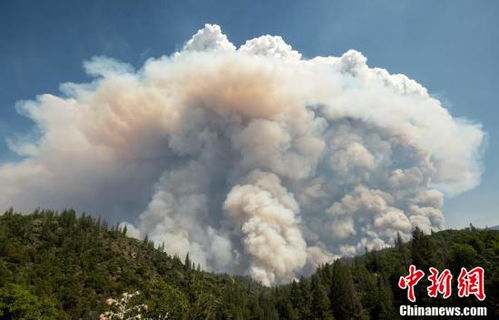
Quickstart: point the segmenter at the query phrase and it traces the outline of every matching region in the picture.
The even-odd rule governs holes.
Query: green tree
[[[430,267],[438,267],[442,263],[436,258],[437,248],[432,242],[429,235],[425,235],[420,228],[416,227],[412,234],[411,249],[411,253],[412,263],[418,267],[418,268],[426,270]]]
[[[375,306],[375,314],[373,314],[373,318],[383,320],[388,320],[396,319],[400,316],[396,311],[394,306],[392,292],[389,284],[382,278],[378,278],[377,289],[372,293],[376,297]]]
[[[155,315],[164,315],[168,313],[169,319],[185,319],[188,311],[189,305],[187,297],[179,290],[164,281],[155,281],[149,285],[148,291],[143,293],[147,297],[146,303],[151,311],[152,309]]]
[[[332,273],[333,279],[333,283],[330,289],[330,300],[334,316],[337,320],[350,319],[361,319],[363,316],[362,306],[356,291],[355,290],[351,273],[350,268],[340,260],[336,260],[333,264],[333,269]]]
[[[400,262],[404,269],[408,269],[408,268],[410,264],[410,259],[409,255],[410,255],[409,251],[406,245],[405,245],[399,232],[397,232],[397,237],[395,241],[395,247],[400,256],[401,261]]]
[[[65,315],[58,312],[53,302],[47,299],[43,299],[42,301],[28,290],[22,286],[17,284],[10,283],[0,288],[0,318],[7,320],[39,320],[66,319]]]
[[[473,266],[477,259],[478,254],[474,247],[468,244],[455,244],[450,247],[449,262],[452,271],[457,272],[462,267],[468,268]]]
[[[332,312],[330,303],[327,292],[323,285],[322,285],[318,276],[313,276],[311,282],[312,299],[311,314],[311,319],[316,320],[333,320],[334,318]]]
[[[185,257],[184,264],[185,268],[188,270],[192,269],[192,266],[191,261],[189,255],[189,253],[187,253]]]
[[[312,300],[310,288],[309,281],[301,278],[300,282],[293,281],[291,286],[290,297],[291,302],[294,308],[298,313],[300,319],[309,319],[310,317],[311,304]]]

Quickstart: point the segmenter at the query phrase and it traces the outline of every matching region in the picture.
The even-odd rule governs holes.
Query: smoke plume
[[[18,110],[34,122],[36,128],[26,135],[10,139],[9,146],[20,158],[0,165],[0,207],[30,211],[37,207],[58,208],[72,207],[127,224],[130,235],[164,243],[167,252],[183,256],[187,253],[207,270],[247,274],[266,285],[285,282],[310,272],[318,265],[335,258],[389,245],[397,233],[407,238],[416,226],[427,232],[442,229],[444,222],[442,207],[444,195],[454,195],[475,187],[480,181],[481,169],[480,156],[484,133],[479,124],[453,117],[423,86],[401,74],[391,74],[383,69],[369,67],[361,52],[351,50],[339,57],[320,57],[305,59],[279,36],[261,36],[236,48],[216,25],[207,25],[189,40],[181,50],[169,56],[148,60],[140,70],[108,58],[98,57],[85,63],[85,69],[95,80],[86,84],[64,83],[59,96],[44,93],[35,100],[17,103]]]

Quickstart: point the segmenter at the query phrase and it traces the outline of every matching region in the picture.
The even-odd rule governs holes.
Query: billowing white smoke
[[[207,25],[172,56],[150,60],[138,71],[108,58],[96,58],[85,64],[86,70],[96,78],[91,84],[66,84],[62,86],[63,97],[46,94],[34,101],[19,103],[18,109],[34,121],[37,130],[30,135],[10,141],[10,148],[20,155],[20,160],[0,165],[0,206],[28,210],[38,207],[62,208],[71,207],[102,215],[113,221],[128,221],[128,231],[138,237],[148,236],[159,244],[163,242],[168,252],[184,256],[188,251],[192,258],[209,270],[249,274],[266,285],[288,281],[339,255],[352,255],[367,248],[379,248],[390,244],[398,231],[406,238],[416,225],[426,231],[443,227],[442,203],[444,194],[457,194],[478,185],[481,173],[480,151],[484,134],[479,125],[453,117],[419,84],[403,75],[392,75],[383,69],[369,68],[363,55],[352,49],[340,57],[318,57],[305,60],[279,37],[265,36],[248,41],[237,50],[216,25]]]

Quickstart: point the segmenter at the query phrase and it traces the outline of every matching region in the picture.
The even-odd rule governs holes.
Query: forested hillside
[[[488,297],[481,303],[474,297],[460,298],[454,293],[449,299],[429,298],[426,293],[427,284],[423,279],[416,288],[417,305],[487,306],[491,317],[499,313],[499,231],[470,228],[460,231],[448,230],[426,236],[416,229],[411,242],[404,243],[399,239],[394,239],[394,247],[377,252],[368,252],[360,257],[339,260],[321,267],[310,277],[284,286],[265,288],[247,278],[212,274],[202,271],[186,257],[171,257],[146,239],[142,241],[126,237],[126,232],[88,215],[77,216],[74,211],[68,210],[58,214],[51,211],[39,211],[29,215],[16,214],[11,210],[0,216],[0,319],[98,319],[99,315],[111,308],[106,302],[111,297],[119,298],[124,292],[141,292],[133,298],[136,304],[147,304],[142,317],[179,319],[399,319],[398,305],[407,304],[406,291],[397,287],[399,277],[407,274],[409,265],[414,264],[426,272],[430,266],[440,270],[448,267],[457,278],[461,267],[482,266],[485,270],[485,291]]]

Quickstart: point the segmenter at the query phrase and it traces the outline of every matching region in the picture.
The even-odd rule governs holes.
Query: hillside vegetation
[[[22,215],[9,210],[0,217],[0,319],[96,319],[109,308],[105,299],[121,296],[125,292],[141,292],[134,298],[148,306],[145,316],[156,319],[167,314],[170,319],[397,319],[399,304],[407,304],[406,291],[397,287],[399,276],[407,274],[409,265],[414,264],[426,272],[430,266],[442,270],[448,267],[456,278],[461,267],[482,266],[485,270],[485,290],[487,297],[482,303],[473,297],[459,298],[455,292],[449,299],[429,298],[426,294],[427,283],[423,279],[416,288],[417,304],[436,306],[487,306],[491,317],[499,314],[499,232],[492,230],[478,230],[472,227],[465,230],[449,230],[427,235],[416,229],[410,242],[404,243],[399,239],[394,239],[394,247],[376,252],[368,252],[360,257],[339,260],[321,267],[312,276],[285,286],[265,288],[247,278],[213,274],[203,271],[187,257],[170,256],[147,239],[141,241],[127,237],[126,232],[88,215],[77,216],[71,209],[58,213],[51,211],[38,211],[28,215]]]

